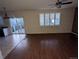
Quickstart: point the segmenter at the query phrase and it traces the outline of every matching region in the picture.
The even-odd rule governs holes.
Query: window
[[[0,25],[4,25],[3,20],[3,19],[0,15]]]
[[[60,13],[41,13],[40,16],[40,26],[49,26],[60,25]]]

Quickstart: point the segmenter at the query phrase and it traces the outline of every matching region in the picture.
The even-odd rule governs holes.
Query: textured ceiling
[[[20,10],[31,9],[35,9],[48,8],[52,8],[50,7],[54,8],[51,6],[51,7],[47,5],[51,3],[56,3],[57,0],[0,0],[0,10],[2,10],[2,7],[6,7],[7,10]],[[61,6],[65,8],[66,7],[70,7],[78,5],[77,4],[77,0],[63,0],[66,1],[73,1],[73,3],[68,5],[63,6]]]

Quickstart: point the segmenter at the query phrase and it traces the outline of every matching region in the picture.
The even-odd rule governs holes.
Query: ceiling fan
[[[62,5],[72,4],[72,2],[65,2],[65,0],[60,1],[58,0],[57,1],[54,5],[53,3],[47,5],[50,6],[56,6],[57,8],[61,8]]]

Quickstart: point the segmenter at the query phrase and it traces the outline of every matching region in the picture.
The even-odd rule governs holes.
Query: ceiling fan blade
[[[56,4],[50,3],[52,4],[48,4],[48,6],[56,6]]]
[[[48,4],[48,7],[53,8],[57,6],[56,4]]]
[[[61,5],[70,4],[73,2],[67,2],[65,3],[61,3]]]
[[[63,2],[69,1],[67,0],[60,0]]]

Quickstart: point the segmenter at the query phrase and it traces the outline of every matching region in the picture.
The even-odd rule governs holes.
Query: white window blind
[[[41,13],[40,16],[40,26],[49,26],[60,25],[60,13]]]
[[[40,16],[40,26],[44,26],[44,13],[41,13]]]

